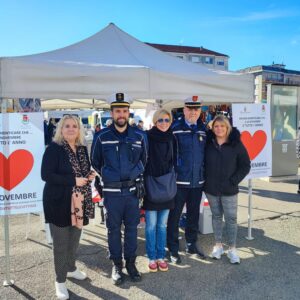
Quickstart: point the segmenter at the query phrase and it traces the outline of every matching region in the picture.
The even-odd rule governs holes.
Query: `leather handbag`
[[[150,175],[146,175],[145,178],[146,195],[149,200],[150,201],[154,203],[162,203],[167,202],[173,199],[177,193],[176,176],[174,169],[173,167],[172,170],[168,173],[164,175],[157,177],[152,176]]]

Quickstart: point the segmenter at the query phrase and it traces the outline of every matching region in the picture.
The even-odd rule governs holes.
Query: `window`
[[[224,66],[224,64],[225,64],[223,60],[218,60],[217,63],[217,65]]]
[[[184,57],[185,56],[181,56],[177,55],[176,57],[183,59]]]
[[[296,87],[272,86],[272,96],[273,102],[271,114],[272,113],[271,121],[272,119],[272,136],[275,141],[290,140],[296,139],[297,127],[297,91]]]
[[[267,81],[279,82],[283,82],[283,74],[277,73],[267,73],[265,77]]]
[[[199,56],[191,56],[191,61],[195,63],[197,63],[201,62],[201,57]]]
[[[213,64],[213,58],[211,57],[205,57],[205,63],[208,64]]]

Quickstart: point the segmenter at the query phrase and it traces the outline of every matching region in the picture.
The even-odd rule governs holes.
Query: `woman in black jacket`
[[[224,215],[228,238],[229,249],[227,255],[231,263],[240,263],[240,259],[236,250],[237,222],[237,205],[238,185],[250,171],[250,160],[246,149],[240,140],[240,133],[236,128],[232,128],[227,118],[221,115],[213,119],[212,130],[208,131],[205,158],[205,183],[204,190],[209,202],[212,213],[212,219],[216,245],[214,247],[212,253],[212,257],[219,260],[224,252],[222,244],[222,221]]]
[[[174,199],[160,203],[154,203],[149,200],[147,194],[144,198],[143,209],[145,209],[146,223],[145,231],[146,239],[146,250],[149,261],[149,272],[157,272],[158,268],[161,271],[167,271],[168,267],[167,263],[164,259],[165,257],[166,235],[166,229],[169,210],[174,207]],[[153,117],[153,122],[154,126],[147,133],[149,145],[149,155],[147,165],[146,164],[145,177],[149,175],[157,177],[167,174],[173,169],[173,135],[170,127],[172,120],[172,116],[170,112],[164,109],[157,110]]]
[[[68,299],[69,295],[65,283],[67,277],[82,280],[86,278],[86,274],[76,268],[75,261],[76,250],[77,250],[83,225],[88,224],[88,219],[94,215],[94,207],[92,202],[90,182],[94,179],[95,175],[90,169],[90,164],[87,149],[83,144],[83,126],[77,117],[68,115],[63,117],[58,123],[56,133],[52,143],[47,147],[43,157],[41,173],[42,179],[46,182],[43,194],[43,200],[45,219],[46,223],[50,223],[50,229],[53,240],[54,261],[56,276],[55,286],[57,299]]]

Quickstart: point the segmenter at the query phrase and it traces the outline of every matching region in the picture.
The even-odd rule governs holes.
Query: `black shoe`
[[[296,192],[298,192],[299,195],[300,193],[300,189]]]
[[[167,256],[168,260],[173,263],[178,264],[178,265],[181,264],[182,261],[180,255],[177,253],[175,253],[169,252]]]
[[[197,254],[201,259],[205,259],[207,258],[203,251],[200,248],[199,249],[195,243],[187,243],[186,248],[186,252],[190,254]]]
[[[114,261],[112,270],[112,274],[111,279],[112,277],[113,282],[115,285],[119,285],[123,283],[124,281],[124,276],[125,276],[123,272],[122,271],[123,265],[122,261]]]
[[[133,282],[136,282],[141,281],[141,273],[139,272],[138,271],[135,265],[135,258],[131,258],[133,259],[127,259],[126,262],[125,266],[128,274],[130,278]]]

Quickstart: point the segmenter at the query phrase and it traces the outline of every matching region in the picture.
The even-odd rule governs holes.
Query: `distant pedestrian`
[[[207,124],[211,121],[213,120],[216,115],[215,107],[213,105],[209,105],[208,111],[206,117],[206,124]]]
[[[139,119],[137,127],[141,130],[144,130],[144,123],[141,119],[140,121]]]
[[[215,245],[212,252],[212,257],[219,260],[224,253],[222,242],[222,224],[224,215],[227,232],[229,249],[227,255],[231,263],[241,263],[236,248],[237,224],[237,207],[238,185],[250,171],[250,160],[246,149],[240,139],[240,133],[236,128],[232,128],[228,119],[222,115],[218,115],[213,121],[212,126],[212,130],[208,131],[207,136],[207,144],[205,154],[205,183],[204,190],[210,205],[212,213],[212,220],[215,239]]]
[[[48,125],[48,137],[47,135],[48,140],[48,144],[50,144],[51,143],[53,138],[55,134],[56,128],[56,123],[55,118],[50,118]]]
[[[50,143],[48,133],[48,125],[46,120],[45,119],[43,123],[44,135],[44,144],[47,145]]]
[[[94,134],[95,134],[101,130],[101,125],[99,122],[95,127]]]
[[[110,117],[109,119],[106,120],[105,126],[108,127],[111,125],[112,125],[113,121]]]

